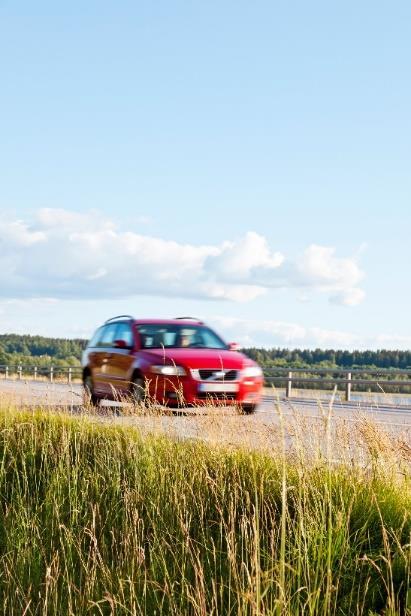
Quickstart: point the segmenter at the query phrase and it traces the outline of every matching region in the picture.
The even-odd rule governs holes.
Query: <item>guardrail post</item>
[[[18,374],[18,380],[21,380],[22,376],[22,366],[20,365],[19,364],[17,372]]]
[[[72,370],[70,367],[68,370],[68,384],[71,384],[72,380]]]
[[[291,397],[292,393],[292,379],[293,375],[292,371],[289,371],[288,374],[286,389],[286,397],[289,398]]]
[[[5,368],[5,379],[8,379],[9,377],[9,368],[7,365]]]
[[[53,368],[51,365],[50,370],[50,382],[53,382]]]
[[[352,374],[351,372],[347,372],[346,377],[347,381],[346,383],[346,387],[345,398],[347,402],[350,402],[351,400],[352,379]]]
[[[34,380],[37,380],[37,368],[35,365],[33,372],[33,376]]]

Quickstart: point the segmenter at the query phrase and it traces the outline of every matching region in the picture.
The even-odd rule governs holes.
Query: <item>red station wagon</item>
[[[254,412],[260,400],[263,386],[263,374],[261,368],[253,361],[238,351],[235,343],[227,344],[211,329],[199,320],[187,317],[170,320],[136,319],[126,314],[108,320],[95,333],[83,354],[83,382],[86,394],[91,403],[95,405],[102,399],[114,399],[132,395],[137,402],[143,402],[148,398],[160,404],[175,407],[185,405],[202,405],[217,401],[221,404],[236,404],[247,414]]]

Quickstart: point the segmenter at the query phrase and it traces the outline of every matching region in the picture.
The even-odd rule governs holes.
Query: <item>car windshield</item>
[[[228,349],[227,344],[215,333],[207,327],[195,325],[157,324],[143,324],[138,326],[138,331],[140,335],[141,344],[141,348],[147,349],[154,348],[193,348],[216,349]]]

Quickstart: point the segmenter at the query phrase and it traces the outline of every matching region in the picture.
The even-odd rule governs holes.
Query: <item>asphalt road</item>
[[[411,451],[411,408],[397,406],[354,402],[349,404],[335,400],[331,408],[328,402],[311,399],[293,398],[289,400],[281,397],[277,399],[271,391],[267,389],[262,401],[255,414],[248,416],[240,415],[234,408],[220,408],[182,409],[176,412],[171,412],[160,407],[157,412],[142,415],[136,413],[132,406],[105,402],[94,414],[82,405],[82,386],[75,384],[71,385],[45,382],[0,380],[0,406],[23,406],[27,408],[42,407],[95,421],[137,429],[144,434],[165,434],[171,438],[204,441],[219,445],[240,446],[267,451],[273,456],[286,451],[303,459],[328,459],[333,463],[345,462],[351,464],[354,459],[366,467],[375,456],[375,446],[401,456],[403,451],[407,457]]]
[[[82,403],[82,386],[77,384],[72,385],[35,381],[1,380],[0,385],[0,401],[13,403],[17,405],[51,407],[56,406],[65,408],[70,412],[79,412],[83,410]],[[385,404],[366,402],[354,402],[350,403],[342,402],[337,399],[333,403],[330,415],[333,420],[342,419],[348,422],[355,422],[366,419],[387,426],[411,430],[411,407],[391,404],[391,400]],[[298,398],[287,399],[281,396],[276,398],[274,394],[267,390],[255,414],[246,420],[276,424],[280,424],[280,416],[286,417],[301,417],[323,421],[324,416],[328,415],[330,404],[329,400]],[[240,418],[231,408],[205,409],[182,409],[173,417],[177,418],[182,416],[193,417],[211,415],[232,416]],[[125,405],[103,402],[102,411],[102,416],[113,415],[117,417],[128,417],[130,422],[131,416],[129,408]],[[169,413],[164,413],[170,420]]]

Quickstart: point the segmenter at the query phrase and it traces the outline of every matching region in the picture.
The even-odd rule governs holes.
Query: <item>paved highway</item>
[[[296,433],[303,426],[307,433],[320,431],[329,412],[329,402],[311,399],[295,398],[288,400],[284,398],[277,398],[267,389],[266,393],[256,413],[251,416],[239,416],[233,409],[225,408],[183,409],[173,414],[159,409],[158,414],[151,416],[136,416],[131,406],[104,402],[96,417],[104,421],[113,421],[124,424],[136,425],[146,430],[159,429],[177,436],[201,438],[212,429],[216,439],[227,440],[227,434],[236,436],[235,440],[243,439],[247,433],[247,440],[260,441],[267,432],[272,436],[280,429],[282,415],[288,433]],[[57,406],[72,414],[84,414],[85,409],[82,405],[82,386],[75,384],[71,385],[36,381],[28,381],[0,380],[0,399],[3,405],[8,403],[32,407],[39,406],[50,408]],[[342,425],[351,426],[351,430],[356,431],[367,422],[371,422],[389,432],[395,434],[400,434],[409,441],[411,440],[411,407],[353,402],[347,403],[335,400],[329,415],[334,425],[340,430]]]
[[[173,413],[159,407],[158,412],[137,416],[132,406],[106,403],[93,415],[82,404],[82,389],[80,385],[52,384],[43,382],[0,380],[0,406],[22,406],[30,408],[42,407],[56,412],[56,407],[65,413],[110,424],[137,428],[143,433],[160,433],[176,439],[182,438],[232,446],[240,445],[269,452],[276,455],[285,450],[304,460],[310,459],[326,458],[335,463],[345,462],[349,464],[354,460],[365,467],[375,458],[376,448],[397,458],[405,455],[408,462],[411,449],[411,408],[397,406],[334,402],[330,411],[328,401],[297,398],[287,400],[283,398],[276,399],[268,389],[256,413],[251,416],[240,415],[232,408],[183,409]]]
[[[20,380],[0,380],[0,397],[2,401],[13,402],[19,405],[41,405],[47,407],[55,405],[69,407],[82,405],[82,387],[78,384],[69,385],[57,382],[53,383],[40,381]],[[364,416],[389,424],[394,423],[400,423],[411,426],[411,406],[393,404],[393,399],[387,396],[387,402],[355,401],[348,403],[337,399],[332,403],[333,416],[348,419],[356,419],[359,413]],[[330,400],[296,397],[287,399],[281,395],[277,397],[269,390],[265,390],[265,395],[254,417],[278,415],[278,408],[285,416],[298,412],[308,416],[320,418],[328,409]],[[114,406],[121,410],[121,405],[103,402],[103,406]],[[203,412],[196,409],[194,413]],[[192,409],[185,409],[191,413]]]

